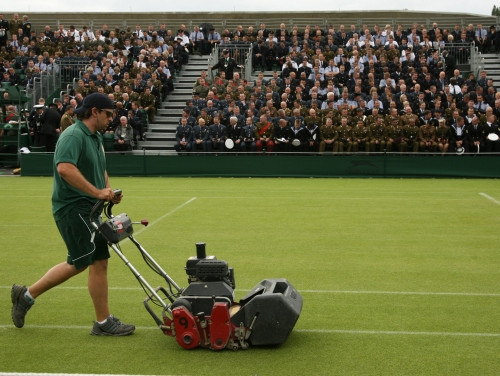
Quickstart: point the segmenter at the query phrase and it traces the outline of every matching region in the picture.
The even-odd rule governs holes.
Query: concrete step
[[[181,117],[181,113],[179,111],[179,113],[175,115],[163,116],[156,116],[153,123],[149,124],[148,126],[150,127],[155,126],[159,127],[163,127],[171,125],[177,125],[180,117]]]
[[[175,141],[151,141],[145,140],[147,141],[142,141],[138,142],[138,149],[155,150],[174,150],[173,147],[175,143]]]
[[[168,133],[164,132],[146,132],[146,141],[175,141],[175,133],[173,132]]]
[[[148,132],[175,132],[176,128],[178,124],[178,119],[174,119],[175,121],[171,123],[165,124],[157,123],[149,125],[148,130]]]

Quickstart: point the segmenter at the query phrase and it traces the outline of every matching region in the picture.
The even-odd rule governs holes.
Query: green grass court
[[[235,271],[237,300],[264,278],[285,277],[302,293],[304,304],[301,316],[286,343],[278,348],[252,348],[247,351],[184,350],[157,328],[142,304],[144,293],[128,268],[113,253],[110,265],[110,303],[113,314],[139,327],[133,336],[121,338],[91,337],[89,333],[94,315],[86,287],[86,272],[41,296],[28,314],[24,329],[15,329],[10,318],[10,288],[13,283],[31,284],[52,265],[65,260],[65,250],[50,213],[51,178],[0,178],[0,237],[2,247],[0,277],[0,373],[7,372],[238,376],[305,375],[498,375],[500,368],[500,186],[497,180],[430,179],[140,178],[111,178],[112,187],[123,189],[124,198],[114,213],[126,212],[134,220],[149,218],[149,228],[136,227],[136,238],[180,286],[186,286],[185,261],[196,253],[195,242],[207,242],[207,253],[229,262]],[[125,240],[121,247],[133,265],[155,286],[163,283],[150,272],[131,243]]]

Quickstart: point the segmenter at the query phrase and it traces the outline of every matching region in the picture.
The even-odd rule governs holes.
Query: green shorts
[[[108,246],[106,241],[99,233],[94,231],[89,221],[90,207],[81,207],[69,207],[56,223],[60,233],[68,249],[67,264],[74,265],[77,270],[93,264],[95,260],[99,260],[106,259],[110,257]]]

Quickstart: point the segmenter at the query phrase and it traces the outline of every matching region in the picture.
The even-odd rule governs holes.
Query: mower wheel
[[[172,303],[171,310],[172,310],[175,308],[183,306],[184,307],[190,312],[192,312],[192,307],[190,302],[186,299],[182,298],[178,298]]]

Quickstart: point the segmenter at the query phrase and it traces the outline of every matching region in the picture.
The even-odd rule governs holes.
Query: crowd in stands
[[[110,30],[106,25],[94,30],[60,25],[54,30],[49,26],[39,31],[32,30],[28,17],[15,14],[9,22],[0,13],[0,63],[1,81],[26,86],[42,72],[59,72],[67,62],[79,61],[88,63],[76,86],[54,105],[61,116],[79,106],[85,95],[97,91],[107,93],[116,103],[115,117],[107,132],[116,134],[117,148],[130,149],[137,140],[143,139],[148,123],[154,120],[156,109],[174,88],[172,78],[189,60],[190,54],[210,52],[216,43],[231,49],[231,45],[246,44],[252,49],[253,69],[273,71],[272,78],[260,73],[254,82],[248,82],[236,72],[225,72],[222,65],[213,79],[204,71],[193,87],[193,99],[187,102],[176,131],[176,151],[211,151],[324,152],[343,153],[384,151],[453,151],[462,147],[467,151],[500,151],[499,142],[490,140],[489,133],[499,134],[497,120],[500,114],[500,95],[485,71],[478,78],[469,73],[465,78],[456,66],[458,54],[467,60],[468,44],[473,43],[483,52],[499,52],[500,40],[494,26],[486,29],[479,25],[457,26],[451,31],[435,23],[429,28],[416,24],[407,29],[400,25],[372,26],[364,25],[358,30],[356,26],[288,28],[283,22],[277,30],[270,30],[262,23],[259,28],[238,26],[236,30],[216,31],[214,27],[187,29],[183,24],[174,32],[164,25]],[[130,145],[120,146],[118,140],[130,133],[129,126],[133,130]],[[32,116],[31,126],[34,133],[38,132],[36,116]]]
[[[335,154],[363,152],[446,152],[458,150],[468,152],[500,152],[499,142],[489,134],[499,134],[497,119],[500,114],[500,95],[484,70],[478,78],[471,74],[464,77],[456,65],[470,50],[470,44],[474,43],[480,51],[498,52],[499,41],[494,25],[487,31],[480,25],[461,28],[458,24],[454,30],[441,29],[435,22],[429,30],[417,23],[405,30],[400,24],[393,31],[390,24],[382,28],[364,26],[358,31],[355,26],[323,29],[319,26],[287,29],[284,23],[276,30],[268,30],[264,23],[255,32],[251,26],[246,31],[240,25],[234,33],[226,30],[221,34],[221,45],[251,43],[254,69],[273,71],[272,78],[260,73],[254,83],[247,82],[236,73],[220,68],[212,81],[204,71],[195,84],[193,100],[187,103],[176,132],[176,150],[214,152],[233,151],[302,152],[319,153],[330,151]]]

